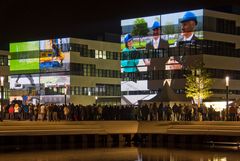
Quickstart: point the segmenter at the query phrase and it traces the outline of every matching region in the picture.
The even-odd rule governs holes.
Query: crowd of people
[[[39,121],[37,120],[46,121],[54,121],[67,120],[71,121],[96,120],[122,120],[157,121],[223,121],[227,120],[232,121],[240,121],[240,107],[235,105],[229,107],[228,114],[224,108],[222,111],[217,111],[211,106],[208,108],[202,104],[199,109],[198,105],[175,104],[171,107],[169,104],[165,105],[161,102],[158,106],[156,103],[150,104],[145,104],[141,106],[122,106],[100,105],[91,105],[87,106],[70,104],[66,105],[47,104],[29,105],[25,105],[18,103],[12,103],[3,107],[3,119],[16,120],[24,120]]]

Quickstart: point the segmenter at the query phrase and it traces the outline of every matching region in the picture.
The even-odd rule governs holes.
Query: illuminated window
[[[98,51],[99,50],[95,50],[95,58],[98,59],[99,58]]]
[[[103,59],[103,52],[99,50],[99,59]]]
[[[103,51],[103,59],[107,59],[106,55],[106,51]]]

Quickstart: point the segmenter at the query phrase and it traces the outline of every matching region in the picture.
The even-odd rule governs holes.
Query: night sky
[[[104,34],[106,32],[119,34],[121,33],[120,20],[123,19],[145,16],[149,16],[157,14],[179,11],[183,11],[187,9],[216,8],[223,10],[229,10],[230,6],[239,6],[239,0],[207,0],[203,1],[195,0],[190,1],[176,0],[168,0],[164,1],[160,0],[116,0],[77,0],[67,0],[63,1],[57,0],[1,0],[0,3],[0,49],[8,49],[8,43],[11,42],[32,40],[45,39],[56,37],[69,37],[67,36],[75,37],[93,39]]]

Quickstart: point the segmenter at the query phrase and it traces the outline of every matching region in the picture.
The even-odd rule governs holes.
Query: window
[[[0,56],[0,66],[8,66],[8,56]]]

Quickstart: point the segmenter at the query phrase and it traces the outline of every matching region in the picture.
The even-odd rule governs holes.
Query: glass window
[[[106,52],[107,51],[103,51],[103,59],[107,59]]]
[[[103,59],[103,53],[100,49],[99,52],[99,59]]]
[[[95,50],[95,58],[98,59],[99,58],[98,51],[99,50]]]

